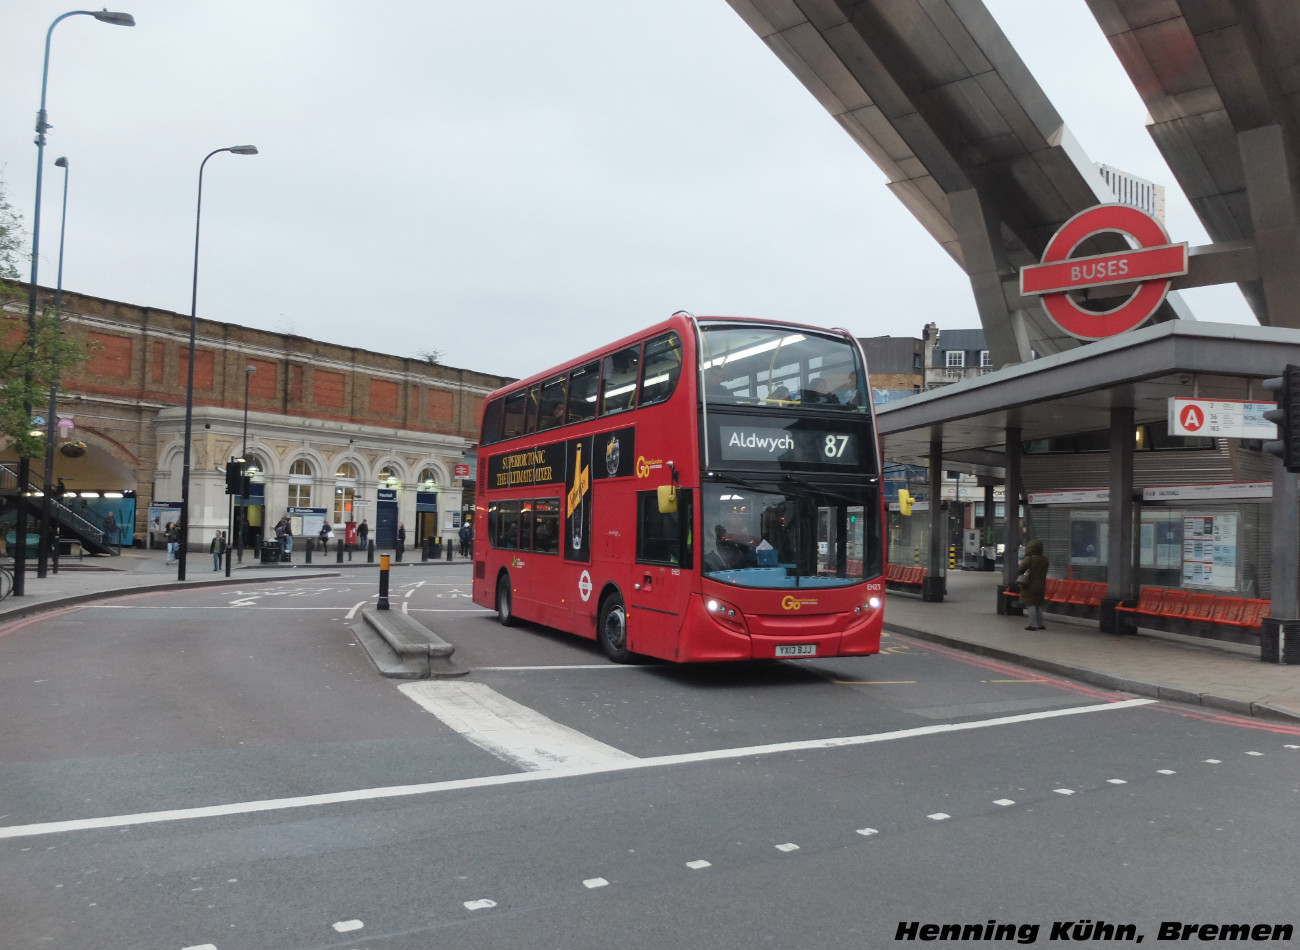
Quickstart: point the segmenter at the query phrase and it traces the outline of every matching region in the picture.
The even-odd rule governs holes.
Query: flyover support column
[[[1006,597],[1006,592],[1012,585],[1018,575],[1019,553],[1021,530],[1019,511],[1022,491],[1021,480],[1021,430],[1017,427],[1008,427],[1005,431],[1006,445],[1004,499],[1005,509],[1003,574],[997,597],[997,613],[1005,615],[1018,615],[1022,613],[1017,598]]]
[[[1110,450],[1109,527],[1107,546],[1107,591],[1101,602],[1099,623],[1102,633],[1135,634],[1137,629],[1117,607],[1134,596],[1135,578],[1133,569],[1134,465],[1135,429],[1133,407],[1113,407],[1110,412]]]
[[[930,532],[927,573],[922,583],[922,600],[928,602],[942,602],[946,591],[945,569],[948,540],[942,500],[943,459],[942,454],[942,430],[937,427],[931,430],[929,460]]]
[[[1263,619],[1261,634],[1261,662],[1295,664],[1300,662],[1300,540],[1300,476],[1287,472],[1281,459],[1274,459],[1273,466],[1272,524],[1271,541],[1271,616]]]

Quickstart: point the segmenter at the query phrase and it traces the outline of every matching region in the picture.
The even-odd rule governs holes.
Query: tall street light
[[[31,270],[28,305],[27,344],[30,355],[34,358],[37,350],[37,309],[39,246],[43,160],[46,131],[51,127],[47,120],[46,104],[52,31],[63,20],[73,16],[88,15],[102,22],[122,26],[135,26],[135,20],[129,13],[103,11],[72,11],[56,17],[48,29],[45,43],[40,103],[35,129],[38,152],[35,199],[33,212]],[[30,476],[30,460],[26,453],[22,453],[19,460],[18,495],[17,499],[15,569],[13,593],[16,597],[25,595],[27,489]],[[30,390],[32,379],[31,361],[25,375],[26,388]],[[28,404],[24,409],[30,418],[31,408]]]
[[[239,524],[237,529],[238,537],[237,545],[239,562],[242,563],[248,496],[243,493],[244,477],[247,470],[247,445],[249,390],[252,375],[256,372],[256,366],[250,365],[245,369],[246,374],[244,400],[243,429],[240,457],[241,461],[241,500]],[[229,564],[226,572],[229,577]]]
[[[196,311],[203,172],[207,161],[215,155],[224,152],[240,155],[258,155],[258,149],[252,145],[240,145],[217,149],[209,153],[200,164],[196,213],[195,244],[188,360],[186,404],[184,434],[184,458],[182,478],[182,505],[178,560],[178,580],[185,581],[190,518],[189,494],[190,482],[192,418],[196,336]]]
[[[50,536],[51,496],[53,489],[54,440],[57,392],[59,387],[58,368],[56,364],[52,369],[46,427],[45,462],[41,515],[41,533],[38,549],[38,563],[37,578],[46,577],[50,554]],[[69,171],[69,163],[67,157],[59,157],[54,164],[64,170],[63,194],[55,303],[55,319],[61,333],[62,284]],[[56,574],[58,561],[56,549],[53,559],[54,569]]]

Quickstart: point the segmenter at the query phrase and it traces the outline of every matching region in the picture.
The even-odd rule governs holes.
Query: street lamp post
[[[240,516],[237,529],[238,535],[237,547],[238,553],[238,560],[242,565],[243,549],[243,542],[247,513],[247,505],[248,497],[243,494],[244,476],[247,469],[247,455],[249,388],[251,377],[256,371],[256,366],[248,365],[245,370],[246,374],[244,399],[243,428],[240,457],[241,463],[241,497]]]
[[[37,578],[45,578],[50,561],[51,525],[51,497],[54,481],[53,472],[56,405],[59,380],[55,363],[50,383],[48,409],[46,421],[45,468],[44,474],[41,517],[41,535],[39,540]],[[69,163],[67,157],[59,157],[54,164],[64,170],[63,194],[55,303],[55,322],[61,325],[62,283],[69,171]],[[52,561],[54,574],[58,572],[57,543]]]
[[[195,245],[189,342],[184,439],[184,457],[182,477],[182,504],[178,559],[178,580],[185,581],[190,518],[189,492],[190,486],[191,446],[196,333],[196,311],[203,172],[207,161],[215,155],[224,152],[241,155],[254,155],[259,153],[254,145],[241,145],[212,150],[200,164],[196,213]]]
[[[134,18],[130,14],[103,10],[99,11],[72,11],[56,17],[48,29],[45,42],[40,103],[35,129],[38,152],[35,201],[33,211],[31,269],[28,300],[27,343],[29,353],[34,359],[37,349],[37,319],[38,274],[43,158],[46,132],[50,127],[47,120],[46,104],[52,31],[65,18],[80,15],[90,15],[101,22],[123,26],[135,26]],[[16,519],[16,543],[13,594],[20,597],[25,594],[27,493],[30,476],[30,459],[25,452],[20,454]],[[29,359],[25,379],[25,389],[30,392],[32,380],[31,363]],[[24,410],[30,418],[31,407],[28,403]]]

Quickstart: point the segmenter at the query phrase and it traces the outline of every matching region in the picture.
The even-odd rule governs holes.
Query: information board
[[[1239,515],[1235,513],[1202,514],[1184,516],[1183,539],[1183,586],[1188,588],[1233,589],[1238,586],[1237,575],[1238,551],[1237,546]]]

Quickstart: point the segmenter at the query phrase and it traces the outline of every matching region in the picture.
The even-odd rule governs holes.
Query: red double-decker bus
[[[659,325],[491,394],[485,404],[477,471],[473,600],[496,611],[504,624],[521,618],[597,640],[610,659],[621,663],[640,655],[682,662],[861,655],[879,652],[884,599],[881,464],[864,355],[849,332],[758,319],[702,317],[680,312]]]

